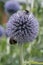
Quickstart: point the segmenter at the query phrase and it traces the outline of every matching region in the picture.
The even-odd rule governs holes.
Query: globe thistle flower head
[[[4,29],[0,24],[0,36],[1,38],[4,34]]]
[[[18,2],[16,1],[8,1],[6,2],[4,8],[5,6],[5,12],[10,13],[8,14],[12,14],[16,12],[20,9],[20,6]]]
[[[11,16],[7,24],[7,29],[6,29],[8,33],[9,36],[12,37],[16,37],[17,42],[20,43],[25,43],[33,41],[37,36],[39,28],[39,25],[37,20],[32,13],[31,13],[26,10],[27,11],[19,11]]]

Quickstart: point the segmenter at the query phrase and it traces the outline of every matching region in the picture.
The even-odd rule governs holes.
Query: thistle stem
[[[29,45],[30,49],[29,56],[30,54],[29,59],[29,65],[31,65],[31,55],[32,45],[31,44]]]
[[[19,48],[20,51],[19,62],[20,65],[23,65],[24,58],[23,57],[23,44],[20,44],[20,50]]]
[[[32,48],[34,44],[35,43],[33,43],[29,45],[29,50],[30,48],[29,52],[30,50],[29,55],[30,55],[29,58],[29,65],[31,65],[31,60],[32,62],[31,58],[31,54]]]

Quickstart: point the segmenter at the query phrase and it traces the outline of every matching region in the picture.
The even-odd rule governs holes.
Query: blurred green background
[[[24,60],[26,61],[30,61],[29,60],[30,55],[31,55],[31,61],[32,61],[34,62],[30,64],[33,65],[43,65],[43,0],[18,0],[18,1],[20,4],[21,9],[27,9],[31,11],[32,13],[33,11],[33,13],[38,20],[39,24],[39,32],[38,37],[32,42],[33,46],[32,44],[31,50],[31,54],[30,53],[29,55],[30,50],[28,49],[30,49],[29,44],[31,44],[31,43],[27,44],[24,44],[23,49],[24,53],[23,51]],[[4,36],[1,38],[0,39],[0,65],[19,65],[19,48],[17,44],[13,45],[10,45],[8,42],[7,38]],[[8,0],[0,0],[0,25],[3,25],[5,28],[7,20],[7,16],[4,11],[4,3]],[[29,62],[28,64],[24,63],[26,64],[24,65],[29,65]],[[13,1],[14,0],[12,0],[12,1]]]

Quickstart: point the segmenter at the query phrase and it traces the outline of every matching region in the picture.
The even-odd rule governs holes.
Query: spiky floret
[[[11,16],[7,24],[7,29],[6,29],[8,36],[12,37],[16,37],[17,42],[20,43],[25,43],[33,41],[37,36],[39,28],[39,25],[37,20],[32,13],[28,12],[27,13],[27,9],[26,11],[19,11]]]
[[[16,12],[20,9],[20,4],[16,1],[7,1],[4,6],[6,14],[7,13],[12,14]]]

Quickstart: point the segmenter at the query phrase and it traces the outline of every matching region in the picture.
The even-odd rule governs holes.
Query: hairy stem
[[[20,49],[19,55],[20,53],[19,60],[19,64],[22,65],[23,65],[24,58],[23,57],[23,44],[18,45],[20,46],[20,48],[19,51]]]
[[[31,65],[31,52],[32,46],[31,48],[32,45],[30,43],[29,48],[30,46],[29,58],[29,65]]]

